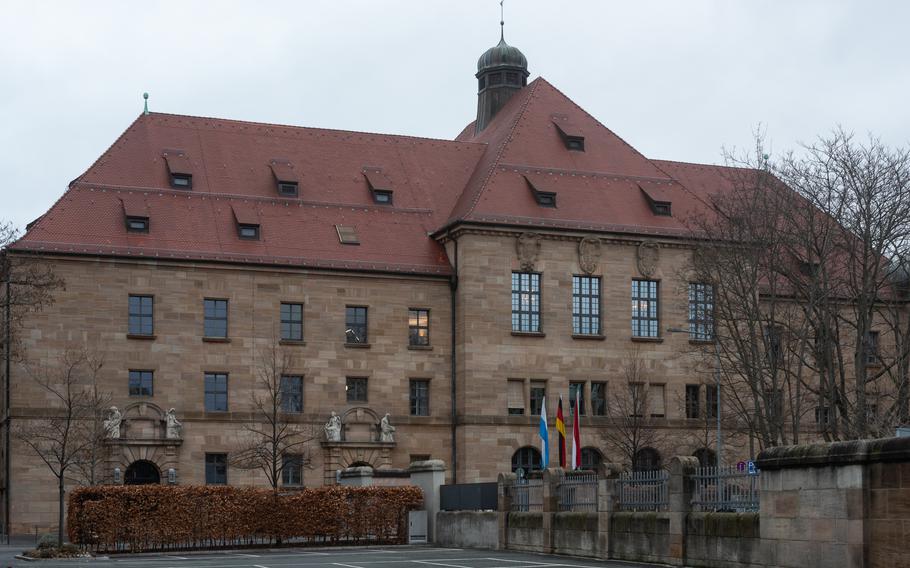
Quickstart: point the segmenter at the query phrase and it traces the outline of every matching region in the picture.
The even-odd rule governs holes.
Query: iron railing
[[[719,469],[715,467],[698,467],[693,477],[695,485],[692,501],[692,510],[699,511],[722,512],[759,512],[759,474],[757,470],[739,470],[734,466],[723,466]]]
[[[558,505],[558,511],[587,512],[598,512],[598,478],[596,472],[584,471],[582,472],[566,472],[561,475],[557,485]]]
[[[542,479],[525,479],[519,478],[515,484],[511,485],[508,489],[511,499],[511,511],[516,512],[542,512],[543,508],[543,483]]]
[[[654,470],[652,471],[635,471],[622,473],[616,481],[616,486],[618,490],[620,510],[629,511],[662,511],[668,509],[668,491],[669,473],[665,470]]]

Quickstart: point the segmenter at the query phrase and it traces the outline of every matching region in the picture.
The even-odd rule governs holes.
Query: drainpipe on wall
[[[6,303],[5,318],[5,346],[4,350],[5,368],[4,441],[5,450],[4,509],[4,527],[8,546],[10,543],[10,498],[11,476],[11,445],[10,430],[11,426],[10,407],[11,369],[11,340],[12,336],[11,325],[11,279],[8,273],[6,282],[5,299]]]
[[[457,435],[456,376],[457,367],[456,360],[456,292],[458,285],[458,243],[456,239],[453,239],[454,247],[454,267],[455,273],[450,279],[450,322],[451,380],[451,453],[452,475],[452,483],[457,483]]]

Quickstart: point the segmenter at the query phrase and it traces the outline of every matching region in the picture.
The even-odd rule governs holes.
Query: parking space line
[[[360,566],[350,564],[338,563],[333,563],[333,565],[338,566],[340,566],[348,568],[363,568]]]
[[[539,562],[524,560],[514,560],[488,557],[487,560],[495,561],[500,562],[507,562],[519,564],[545,565],[549,566],[553,566],[553,563]]]
[[[447,563],[437,562],[426,560],[412,560],[409,562],[420,564],[424,564],[437,566],[441,566],[449,568],[470,568],[472,567],[456,564],[451,564]]]

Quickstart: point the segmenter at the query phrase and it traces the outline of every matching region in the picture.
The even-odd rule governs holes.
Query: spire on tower
[[[148,102],[149,95],[146,91],[144,94],[143,92],[144,105],[144,109],[143,114],[145,115],[149,115]]]
[[[500,0],[501,15],[501,19],[500,23],[501,27],[501,41],[505,40],[504,39],[504,0]]]

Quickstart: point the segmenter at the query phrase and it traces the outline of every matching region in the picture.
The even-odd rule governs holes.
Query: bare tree
[[[30,377],[45,393],[48,399],[45,417],[27,419],[18,424],[15,430],[16,437],[42,460],[57,480],[58,490],[58,543],[63,543],[65,482],[79,477],[80,471],[87,463],[87,457],[96,452],[101,440],[95,428],[99,396],[95,379],[100,363],[87,354],[86,349],[68,349],[58,359],[48,364],[36,364],[26,361],[24,365]]]
[[[652,414],[655,405],[649,399],[648,383],[644,371],[644,361],[637,349],[630,349],[624,357],[622,364],[622,378],[612,388],[612,393],[607,406],[607,427],[599,431],[602,441],[616,450],[623,457],[625,464],[635,467],[639,460],[640,452],[648,447],[656,449],[663,444],[665,437],[662,426],[663,418]]]
[[[106,433],[104,426],[105,415],[111,405],[112,397],[110,392],[101,390],[99,383],[99,375],[104,363],[104,357],[95,352],[86,352],[85,362],[86,382],[87,380],[85,401],[86,409],[86,442],[83,453],[78,456],[75,465],[78,482],[85,485],[96,485],[108,481],[109,477],[105,472],[108,453],[105,443]]]
[[[259,350],[256,362],[256,380],[250,394],[252,409],[251,420],[245,424],[240,444],[231,455],[231,463],[240,469],[259,470],[264,473],[273,491],[277,493],[286,468],[301,468],[308,464],[307,446],[316,436],[312,428],[303,424],[297,415],[302,407],[302,384],[295,386],[294,381],[302,381],[302,376],[291,374],[297,365],[291,352],[281,346],[277,339],[272,339],[270,343]]]

